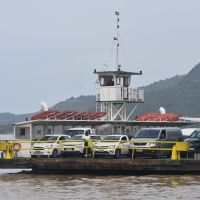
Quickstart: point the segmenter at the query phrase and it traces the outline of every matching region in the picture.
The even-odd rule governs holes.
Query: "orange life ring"
[[[21,148],[21,143],[14,143],[13,147],[15,151],[16,150],[20,150]]]

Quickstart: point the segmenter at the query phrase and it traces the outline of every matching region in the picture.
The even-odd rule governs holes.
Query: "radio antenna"
[[[117,11],[115,12],[116,18],[116,37],[112,38],[114,39],[115,42],[116,40],[116,66],[117,70],[120,69],[119,60],[119,12]]]

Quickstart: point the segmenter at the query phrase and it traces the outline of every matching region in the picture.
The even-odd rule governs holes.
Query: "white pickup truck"
[[[62,142],[63,142],[70,139],[71,137],[67,135],[46,135],[41,139],[34,143],[31,151],[30,152],[32,158],[37,157],[51,157],[55,158],[59,156],[60,148],[59,148]]]
[[[124,135],[108,135],[104,137],[103,140],[100,141],[93,145],[94,156],[96,157],[99,156],[115,156],[113,157],[118,158],[122,155],[128,155],[129,141],[128,136]]]

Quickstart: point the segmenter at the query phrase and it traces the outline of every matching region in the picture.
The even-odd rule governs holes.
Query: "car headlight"
[[[156,143],[147,143],[148,146],[154,148],[156,147]]]
[[[111,145],[108,147],[113,147],[111,148],[117,147],[115,145]]]

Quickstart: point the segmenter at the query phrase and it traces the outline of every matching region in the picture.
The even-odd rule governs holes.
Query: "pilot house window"
[[[20,131],[20,136],[25,136],[26,132],[25,128],[21,128]]]
[[[106,76],[101,76],[99,77],[100,81],[100,85],[103,86],[114,86],[114,80],[112,75],[104,75]]]
[[[118,75],[116,78],[116,84],[119,85],[120,85],[120,77]]]
[[[128,87],[129,85],[129,77],[123,77],[123,85],[124,87]]]

